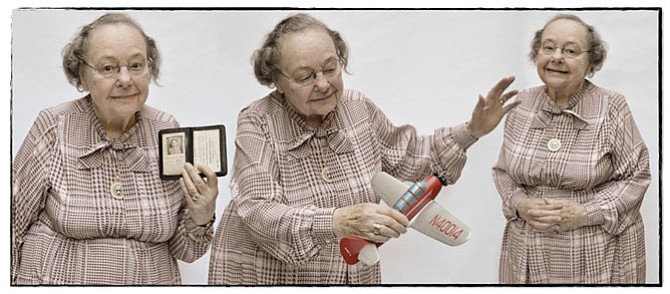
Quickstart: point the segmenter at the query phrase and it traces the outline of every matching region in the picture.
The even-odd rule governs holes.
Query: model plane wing
[[[433,200],[440,189],[431,189],[429,184],[425,191],[414,192],[414,187],[422,187],[419,185],[409,185],[399,180],[384,172],[379,172],[372,178],[372,187],[380,196],[386,204],[396,209],[401,209],[406,206],[408,210],[404,213],[410,220],[409,228],[410,227],[434,239],[451,246],[457,246],[467,242],[471,235],[470,229],[461,221],[435,201]]]
[[[451,246],[457,246],[466,242],[471,237],[470,229],[452,214],[434,201],[443,184],[435,175],[431,175],[422,181],[409,185],[383,172],[379,172],[372,179],[371,183],[374,191],[382,198],[385,203],[406,216],[410,220],[409,227],[414,229],[434,239]],[[382,246],[363,239],[350,237],[345,237],[340,240],[340,251],[346,263],[352,265],[361,262],[367,265],[372,265],[378,262],[380,257],[377,247]]]
[[[410,227],[434,239],[451,246],[458,246],[468,241],[471,235],[470,229],[452,214],[435,201],[431,201],[410,223]]]

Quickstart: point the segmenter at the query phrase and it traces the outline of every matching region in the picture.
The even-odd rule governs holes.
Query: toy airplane
[[[466,242],[470,237],[471,233],[468,227],[434,201],[443,184],[435,175],[430,175],[423,180],[410,186],[384,172],[379,172],[372,178],[372,186],[376,193],[380,195],[385,203],[403,214],[408,218],[410,227],[434,239],[451,246],[457,246]],[[340,250],[343,257],[348,264],[355,264],[361,262],[367,265],[373,265],[379,261],[378,247],[382,245],[381,243],[373,243],[361,238],[344,237],[340,242]]]

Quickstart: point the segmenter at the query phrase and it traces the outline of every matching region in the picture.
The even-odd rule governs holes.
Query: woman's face
[[[559,19],[549,24],[544,31],[542,37],[541,47],[537,56],[536,63],[537,71],[541,79],[547,87],[552,98],[556,99],[556,95],[569,96],[578,91],[582,86],[590,65],[588,52],[581,52],[589,49],[587,39],[587,32],[586,28],[576,21],[565,19]],[[573,58],[568,57],[564,54],[566,50],[574,50],[581,53]],[[543,48],[553,48],[557,49],[549,54],[543,53]]]
[[[146,46],[145,39],[137,29],[127,24],[120,23],[101,26],[91,33],[87,54],[84,61],[91,67],[85,65],[79,68],[84,90],[88,91],[92,98],[95,113],[105,126],[112,124],[121,124],[121,127],[127,128],[134,123],[135,115],[143,106],[148,96],[150,76],[148,68]],[[114,74],[116,67],[120,67],[118,74]]]
[[[315,126],[321,124],[325,116],[334,109],[342,94],[343,84],[341,73],[341,65],[332,39],[326,32],[320,29],[313,29],[284,36],[279,43],[280,58],[278,68],[281,72],[274,75],[273,79],[278,91],[283,94],[288,103],[295,111],[303,116],[308,124]]]

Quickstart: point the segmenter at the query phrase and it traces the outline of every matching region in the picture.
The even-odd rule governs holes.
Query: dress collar
[[[569,103],[567,107],[562,107],[554,102],[555,101],[549,97],[545,87],[540,97],[541,101],[540,110],[531,122],[531,128],[544,129],[551,123],[552,116],[565,114],[572,117],[573,125],[574,128],[580,130],[587,126],[588,122],[581,116],[582,110],[582,105],[581,101],[586,98],[587,94],[594,85],[587,80],[586,79],[581,89],[570,98]]]
[[[281,104],[281,108],[286,112],[287,119],[291,121],[288,124],[288,128],[293,136],[288,143],[288,153],[297,158],[308,157],[311,151],[307,143],[313,138],[325,139],[331,151],[337,154],[347,153],[353,151],[353,145],[347,136],[345,131],[341,129],[340,121],[338,118],[338,110],[341,106],[341,100],[338,102],[333,111],[327,114],[322,124],[317,127],[312,127],[308,125],[301,115],[298,114],[293,108],[289,106],[284,97],[275,91],[275,98],[279,100]]]
[[[108,149],[123,153],[124,160],[128,169],[137,172],[146,172],[150,171],[150,164],[146,152],[139,145],[141,131],[139,126],[142,119],[142,111],[136,112],[136,123],[119,137],[114,139],[110,139],[104,130],[100,121],[94,113],[90,95],[84,99],[84,107],[91,129],[89,137],[89,147],[78,159],[78,167],[81,169],[89,169],[104,166],[107,156],[111,156],[111,151],[105,151]]]

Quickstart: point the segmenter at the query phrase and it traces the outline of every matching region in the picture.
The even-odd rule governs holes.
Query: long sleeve
[[[189,214],[189,210],[185,201],[183,200],[185,196],[179,184],[175,181],[170,181],[166,186],[165,190],[167,194],[174,195],[169,198],[182,199],[179,210],[176,216],[177,226],[173,236],[169,240],[170,253],[177,259],[185,262],[190,263],[198,259],[207,252],[213,236],[213,227],[206,228],[197,226]],[[165,117],[161,119],[161,128],[167,127],[172,128],[178,128],[179,124],[173,116],[162,113]],[[154,130],[150,128],[154,134],[159,130]]]
[[[170,250],[172,255],[177,259],[190,263],[198,259],[204,255],[208,249],[213,236],[213,230],[212,226],[208,227],[198,227],[188,214],[188,209],[184,207],[178,214],[178,225],[175,234],[170,240]]]
[[[639,209],[650,180],[648,152],[634,122],[623,96],[585,81],[583,88],[572,96],[566,108],[555,104],[543,86],[522,90],[516,97],[522,103],[509,113],[505,122],[504,139],[498,161],[493,168],[493,178],[502,201],[503,213],[507,221],[503,235],[500,263],[500,281],[515,283],[533,281],[545,283],[616,283],[620,281],[638,282],[644,279],[645,258],[644,245],[644,225]],[[583,205],[587,210],[588,224],[571,230],[547,233],[540,232],[516,216],[518,204],[524,198],[569,201]],[[558,149],[548,147],[549,140],[557,140],[561,143]]]
[[[29,131],[18,152],[12,166],[12,252],[11,267],[12,283],[15,283],[18,268],[21,262],[21,252],[25,235],[29,227],[37,220],[39,213],[44,207],[46,194],[49,187],[48,179],[53,158],[52,153],[56,143],[55,135],[53,131],[55,127],[48,118],[48,112],[41,112]]]
[[[633,119],[631,111],[622,96],[616,96],[611,99],[609,111],[604,130],[606,138],[610,138],[611,153],[609,155],[611,159],[613,172],[609,180],[602,185],[594,199],[585,204],[590,225],[599,225],[609,234],[618,235],[639,219],[639,209],[651,180],[648,150]]]
[[[179,126],[171,115],[145,105],[137,115],[137,123],[121,136],[112,140],[107,138],[103,128],[93,111],[89,96],[44,109],[18,151],[13,168],[13,191],[12,280],[17,284],[173,284],[181,283],[177,259],[191,262],[206,253],[213,231],[195,226],[190,216],[179,185],[176,181],[164,181],[159,178],[157,132],[162,129]],[[110,196],[110,187],[117,183],[122,184],[122,199]]]
[[[457,179],[465,162],[465,149],[476,140],[466,130],[464,125],[449,129],[438,129],[433,136],[420,136],[412,126],[395,127],[374,104],[361,93],[346,89],[334,110],[327,115],[319,127],[312,127],[276,92],[256,101],[241,111],[238,119],[235,156],[231,181],[232,198],[217,230],[212,248],[209,281],[216,284],[334,283],[380,283],[380,266],[347,265],[340,254],[337,237],[333,229],[333,213],[336,209],[362,203],[379,203],[380,199],[371,186],[371,179],[378,172],[385,171],[403,180],[423,179],[428,173],[437,173],[451,182]],[[258,263],[265,265],[259,269]],[[247,270],[256,267],[254,272]]]
[[[465,123],[449,128],[439,128],[435,130],[433,135],[420,135],[414,127],[410,125],[394,126],[381,110],[374,105],[369,99],[365,99],[372,123],[371,123],[381,150],[382,164],[382,169],[392,175],[401,179],[409,181],[415,181],[423,179],[428,173],[434,173],[446,180],[447,184],[452,184],[457,181],[467,160],[466,149],[478,140],[467,132]]]
[[[506,170],[507,156],[506,148],[508,147],[505,143],[512,139],[507,136],[513,136],[514,130],[511,126],[515,118],[515,112],[510,112],[507,117],[504,124],[504,142],[500,150],[498,161],[496,163],[493,167],[493,180],[502,202],[503,216],[509,221],[518,218],[517,211],[517,207],[519,202],[526,197],[526,194],[523,187],[515,182],[510,176]]]
[[[318,253],[319,244],[336,237],[332,231],[332,213],[335,208],[318,208],[314,205],[294,206],[287,206],[282,184],[279,179],[280,172],[277,166],[273,143],[262,129],[262,125],[268,125],[259,121],[259,116],[253,115],[251,111],[243,111],[238,120],[234,166],[234,173],[231,182],[233,194],[232,200],[237,208],[237,212],[247,227],[250,236],[254,239],[256,244],[282,262],[295,265],[305,262]]]

